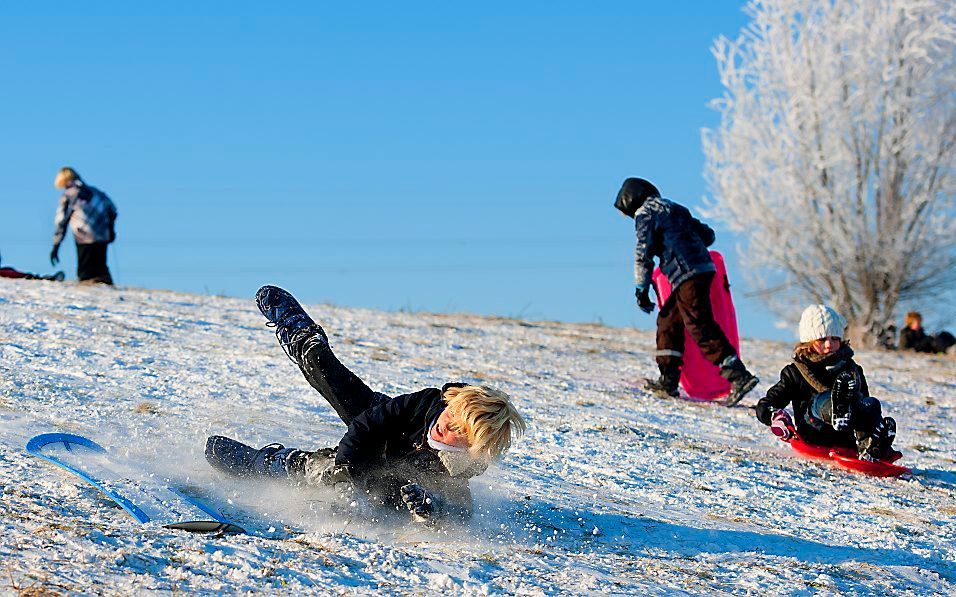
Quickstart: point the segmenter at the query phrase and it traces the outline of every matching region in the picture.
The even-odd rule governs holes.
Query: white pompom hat
[[[847,324],[846,319],[830,307],[822,304],[808,306],[802,313],[799,324],[799,338],[801,343],[828,337],[843,337]]]

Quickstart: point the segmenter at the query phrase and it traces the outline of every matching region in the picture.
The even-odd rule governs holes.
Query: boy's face
[[[840,349],[842,342],[839,337],[826,337],[813,341],[813,348],[818,354],[827,355],[834,353]]]
[[[470,446],[468,439],[464,436],[449,427],[456,421],[447,408],[440,414],[436,423],[429,432],[432,439],[451,446],[466,448]]]
[[[908,324],[909,329],[916,331],[920,329],[921,327],[921,320],[915,319],[914,319],[910,321],[909,326]]]

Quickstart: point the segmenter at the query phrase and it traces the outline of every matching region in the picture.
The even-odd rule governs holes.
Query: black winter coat
[[[675,290],[686,279],[716,270],[707,248],[715,241],[715,233],[710,227],[693,217],[687,208],[669,200],[658,197],[649,197],[635,212],[636,245],[635,252],[635,281],[638,286],[649,289],[654,267],[654,257],[659,257],[661,270]]]
[[[937,352],[937,344],[934,338],[926,334],[923,328],[916,330],[911,329],[907,327],[900,331],[900,338],[898,346],[899,350],[911,350],[919,352],[926,352],[930,353]]]
[[[390,506],[401,506],[400,488],[407,483],[417,483],[433,494],[438,494],[451,513],[466,516],[471,513],[472,501],[467,476],[452,477],[439,458],[436,451],[428,445],[427,436],[432,424],[446,407],[442,394],[450,387],[461,387],[466,384],[445,384],[442,388],[427,388],[413,393],[397,396],[365,411],[354,419],[338,445],[335,463],[346,466],[358,487],[363,487],[375,500]]]
[[[795,356],[793,362],[782,369],[779,380],[756,405],[756,417],[765,425],[771,425],[773,412],[793,404],[794,420],[799,435],[806,441],[822,445],[832,445],[843,444],[856,446],[852,431],[837,431],[828,425],[821,431],[811,426],[806,420],[811,401],[819,392],[803,375],[797,365],[799,363],[806,367],[814,378],[829,389],[838,374],[844,371],[856,371],[859,375],[861,396],[869,396],[868,386],[862,368],[852,359],[853,351],[849,346],[845,346],[822,361],[814,362]]]

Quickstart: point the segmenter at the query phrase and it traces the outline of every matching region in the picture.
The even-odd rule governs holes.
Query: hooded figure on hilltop
[[[716,270],[707,247],[715,242],[715,233],[710,227],[693,217],[686,207],[661,197],[657,187],[643,178],[629,178],[624,181],[613,206],[627,216],[634,218],[636,235],[634,271],[636,300],[641,311],[652,313],[655,304],[649,298],[655,256],[659,261],[661,270],[674,289],[661,308],[657,321],[657,346],[656,357],[661,377],[648,383],[646,388],[660,395],[676,397],[683,361],[685,329],[700,348],[704,358],[719,367],[721,376],[731,382],[731,391],[724,404],[731,407],[758,384],[758,379],[748,371],[715,319],[710,299],[710,289]]]

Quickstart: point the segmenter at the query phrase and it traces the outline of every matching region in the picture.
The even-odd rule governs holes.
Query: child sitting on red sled
[[[893,460],[898,455],[891,448],[896,432],[896,420],[882,415],[881,404],[877,399],[870,396],[863,370],[853,359],[853,352],[848,343],[842,340],[847,320],[826,305],[812,305],[803,311],[799,325],[800,342],[795,348],[792,362],[781,371],[780,379],[756,405],[756,417],[783,441],[789,441],[796,435],[805,442],[823,446],[841,446],[856,449],[860,460],[873,461],[884,459]],[[793,419],[784,408],[793,404]]]

